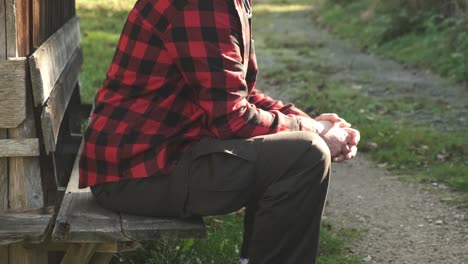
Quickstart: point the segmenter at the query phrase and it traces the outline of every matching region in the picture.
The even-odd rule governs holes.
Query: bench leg
[[[90,262],[88,263],[91,264],[108,264],[111,260],[114,254],[112,253],[95,253]]]
[[[0,246],[0,263],[8,263],[9,261],[9,257],[8,259],[9,254],[8,250],[8,246]]]
[[[88,264],[92,257],[94,253],[96,248],[96,244],[92,243],[87,243],[89,244],[71,244],[66,252],[64,257],[61,262],[61,264]]]
[[[48,260],[47,252],[41,245],[27,244],[13,244],[9,246],[8,255],[8,264],[47,264]]]

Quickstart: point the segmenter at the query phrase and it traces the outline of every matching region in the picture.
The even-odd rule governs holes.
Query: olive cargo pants
[[[244,139],[225,140],[207,139],[193,145],[189,151],[184,155],[171,175],[161,175],[154,177],[97,185],[91,188],[94,195],[101,205],[112,210],[133,214],[152,216],[179,216],[184,217],[194,215],[204,216],[226,214],[247,207],[244,223],[244,235],[241,256],[250,259],[249,264],[308,264],[315,263],[317,252],[320,224],[328,187],[330,168],[330,155],[328,147],[319,136],[306,132],[285,132],[276,134]]]

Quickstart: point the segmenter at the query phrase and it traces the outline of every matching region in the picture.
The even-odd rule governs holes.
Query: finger
[[[337,114],[333,113],[326,113],[322,114],[316,118],[314,118],[318,121],[329,121],[335,123],[339,123],[343,125],[343,126],[350,127],[351,125],[343,119],[338,116]]]
[[[333,158],[332,161],[335,162],[341,162],[345,160],[345,155],[341,154],[340,155]]]
[[[345,159],[348,160],[353,158],[356,157],[357,153],[357,147],[355,146],[351,146],[350,149],[349,154],[348,152],[345,156]]]
[[[343,128],[348,134],[349,135],[348,140],[348,144],[356,146],[359,143],[360,139],[360,134],[358,130],[350,128]]]
[[[343,153],[345,155],[349,153],[351,149],[350,150],[351,146],[345,145],[346,144],[342,145],[341,149],[341,153]]]

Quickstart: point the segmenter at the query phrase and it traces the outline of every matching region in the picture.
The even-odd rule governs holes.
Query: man
[[[80,187],[90,186],[95,197],[102,206],[121,212],[153,216],[180,216],[225,214],[246,207],[244,234],[241,257],[252,263],[315,263],[320,223],[328,185],[331,159],[338,161],[350,159],[356,155],[359,133],[335,114],[325,114],[313,119],[292,105],[284,105],[259,92],[255,87],[257,67],[250,27],[251,8],[248,0],[139,0],[129,15],[103,86],[97,93],[92,120],[85,135],[85,142],[80,163]]]

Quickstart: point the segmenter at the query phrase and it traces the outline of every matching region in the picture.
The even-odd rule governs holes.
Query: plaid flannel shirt
[[[315,122],[291,104],[284,105],[255,89],[257,66],[250,26],[251,10],[249,0],[139,0],[129,14],[118,44],[117,49],[103,85],[97,93],[91,121],[85,134],[80,166],[80,187],[129,179],[149,177],[159,173],[168,174],[172,171],[181,155],[194,143],[205,137],[212,137],[221,139],[246,138],[285,131],[315,131]]]

